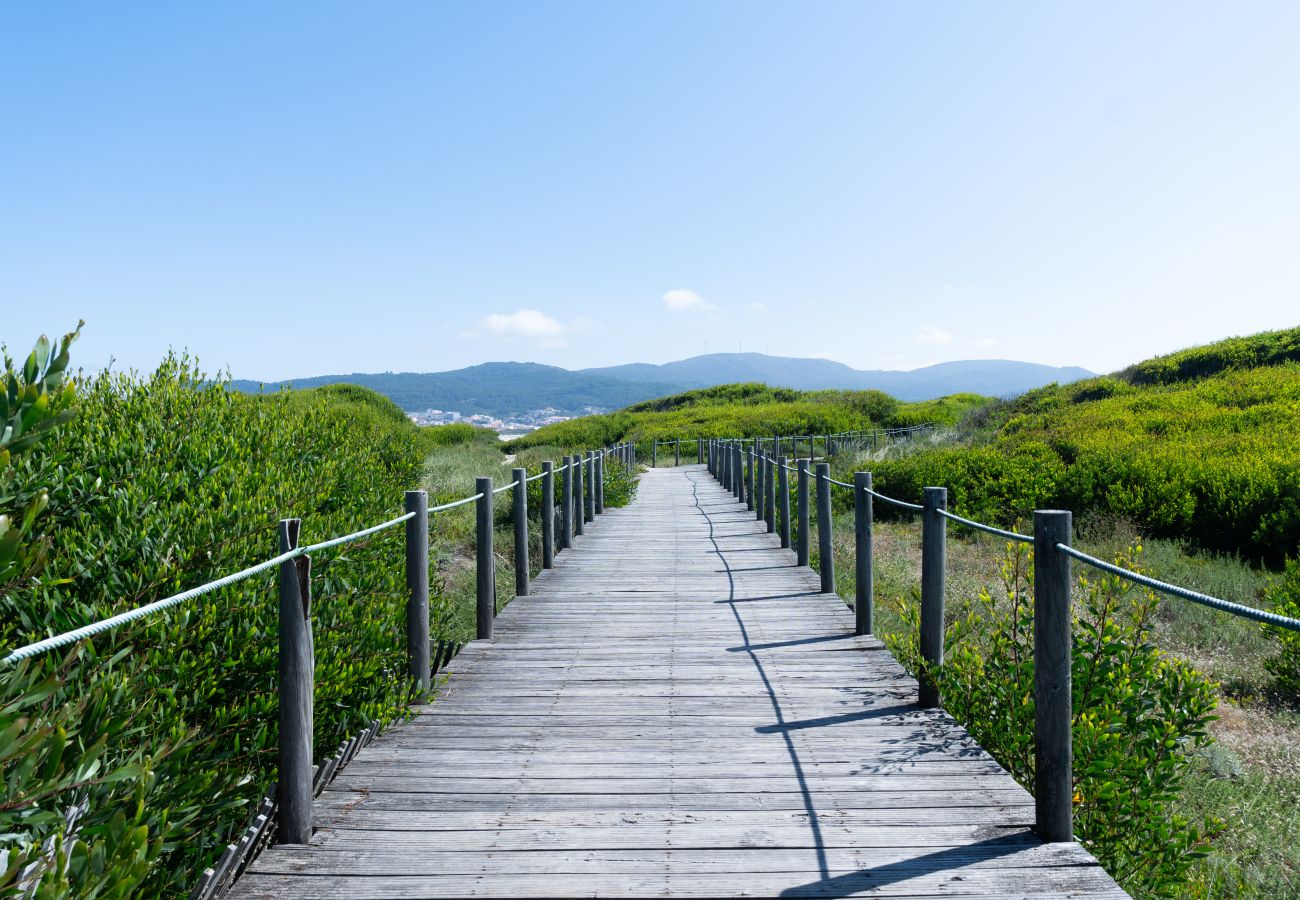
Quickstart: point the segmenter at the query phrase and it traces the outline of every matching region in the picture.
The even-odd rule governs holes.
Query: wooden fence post
[[[514,488],[512,492],[512,512],[514,536],[514,557],[516,590],[516,596],[528,596],[530,588],[530,572],[527,497],[526,468],[517,467],[512,469]]]
[[[477,591],[476,614],[476,635],[478,639],[492,639],[495,613],[495,563],[493,545],[494,511],[493,506],[493,478],[480,476],[476,481],[475,492],[481,495],[476,504],[476,587]]]
[[[764,504],[766,531],[770,533],[775,533],[776,527],[775,504],[775,470],[776,463],[774,457],[767,456],[764,463],[764,491],[765,495]]]
[[[872,476],[870,472],[854,472],[855,524],[855,633],[859,635],[873,634],[873,602],[874,596],[873,571],[873,498],[869,492],[872,487]]]
[[[947,521],[938,511],[946,509],[947,491],[942,487],[925,487],[923,493],[921,600],[919,646],[924,666],[935,673],[943,662],[945,586],[946,574],[946,541]],[[941,703],[937,685],[931,674],[923,671],[919,680],[919,702],[922,707],[936,707]]]
[[[606,452],[603,448],[595,453],[596,476],[595,481],[596,488],[595,499],[595,511],[597,515],[603,514],[605,505],[605,472]]]
[[[706,452],[704,442],[702,438],[697,438],[695,442],[696,443],[697,457],[697,464],[704,464]]]
[[[651,466],[652,468],[657,467],[657,453],[659,440],[655,438],[652,443],[652,457]]]
[[[797,564],[801,566],[808,566],[810,562],[809,530],[809,465],[810,459],[797,459],[797,502],[798,526],[796,551],[797,555]]]
[[[680,467],[680,438],[676,438],[674,442],[674,467]]]
[[[1071,559],[1056,548],[1057,543],[1069,545],[1072,539],[1072,514],[1068,511],[1040,510],[1035,512],[1034,575],[1035,779],[1036,832],[1044,842],[1067,842],[1073,840],[1072,723],[1072,664]]]
[[[572,515],[573,487],[573,476],[572,457],[567,455],[563,457],[561,480],[561,501],[560,505],[561,521],[560,549],[569,549],[572,545],[573,526]]]
[[[782,460],[778,458],[777,467],[777,493],[781,523],[780,532],[781,548],[791,548],[790,498],[789,493],[789,483],[788,472]]]
[[[754,494],[755,478],[754,465],[755,467],[755,453],[752,449],[746,453],[745,460],[746,464],[745,489],[745,498],[748,510],[752,512],[756,506]]]
[[[584,531],[585,479],[584,470],[585,463],[583,453],[578,453],[573,458],[574,486],[573,501],[574,505],[572,518],[575,535],[582,535]]]
[[[314,681],[314,642],[311,623],[310,559],[304,555],[281,563],[279,567],[279,624],[278,691],[279,697],[278,798],[280,813],[276,839],[278,844],[307,844],[312,834]],[[280,520],[278,532],[280,554],[298,548],[301,522],[297,518]]]
[[[429,692],[431,677],[429,607],[429,527],[426,491],[406,491],[405,496],[405,511],[415,515],[405,522],[406,576],[408,595],[406,611],[408,671],[423,693]]]
[[[554,461],[547,460],[542,463],[543,476],[541,480],[542,484],[542,506],[541,510],[542,544],[542,569],[554,568],[554,508],[555,504],[554,489]]]
[[[594,451],[587,451],[584,464],[586,470],[584,476],[586,491],[584,499],[584,507],[585,521],[593,523],[595,516],[594,496],[595,492],[595,476]]]
[[[835,589],[831,502],[830,463],[819,462],[816,469],[817,486],[816,490],[817,502],[817,528],[819,551],[819,566],[822,593],[834,593]]]
[[[758,449],[756,441],[755,454],[754,486],[755,498],[754,507],[757,521],[764,521],[765,515],[765,504],[766,494],[764,486],[765,478],[766,458],[763,452]]]

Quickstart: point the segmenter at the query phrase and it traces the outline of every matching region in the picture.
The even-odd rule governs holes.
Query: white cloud
[[[559,321],[537,310],[521,309],[511,314],[492,313],[482,320],[482,326],[492,333],[501,335],[530,338],[542,338],[555,337],[564,333],[565,328]]]
[[[953,336],[949,331],[932,326],[925,326],[916,337],[917,342],[925,344],[933,344],[945,345],[953,343]]]
[[[768,312],[768,307],[763,303],[759,302],[749,303],[748,308],[750,311],[760,315],[766,315]]]
[[[593,330],[598,325],[592,320],[583,316],[565,323],[538,310],[530,309],[519,309],[512,313],[492,313],[483,318],[474,329],[461,332],[461,338],[474,339],[483,337],[485,332],[489,335],[509,339],[519,339],[532,342],[544,347],[554,348],[567,346],[567,337],[574,333]]]
[[[716,312],[718,308],[713,304],[707,302],[694,291],[689,289],[681,288],[667,291],[662,295],[662,299],[667,309],[674,311],[701,312]]]

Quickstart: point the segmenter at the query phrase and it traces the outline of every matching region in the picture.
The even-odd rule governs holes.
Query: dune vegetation
[[[300,517],[306,544],[388,520],[402,511],[404,490],[424,486],[433,505],[472,494],[475,476],[509,479],[511,462],[494,433],[464,426],[417,428],[394,402],[363,387],[346,384],[252,396],[207,378],[192,359],[170,355],[154,372],[77,375],[70,367],[75,333],[54,344],[43,339],[22,362],[5,359],[0,449],[0,647],[13,648],[174,594],[275,556],[277,521]],[[6,836],[0,862],[0,894],[45,897],[180,897],[238,834],[275,776],[277,716],[277,606],[274,569],[155,615],[53,652],[7,666],[0,704],[0,825]],[[413,696],[403,635],[406,595],[402,528],[394,528],[312,556],[317,760],[369,725],[402,719]],[[474,637],[473,506],[435,516],[431,529],[433,639],[449,647]],[[505,504],[497,504],[498,606],[510,600],[514,582]],[[608,504],[626,503],[635,487],[629,475],[612,465]],[[537,545],[540,497],[536,483],[530,497]]]

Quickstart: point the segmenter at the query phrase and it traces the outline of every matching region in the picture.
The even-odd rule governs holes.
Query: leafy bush
[[[1288,362],[1263,368],[1227,371],[1193,382],[1135,388],[1107,378],[1030,392],[1004,409],[995,430],[963,447],[938,447],[872,462],[873,475],[880,491],[915,501],[923,484],[947,486],[953,508],[1009,525],[1037,508],[1056,507],[1129,519],[1152,536],[1184,539],[1202,549],[1237,554],[1276,566],[1300,549],[1300,472],[1293,463],[1300,454],[1300,363]]]
[[[1300,633],[1266,625],[1266,631],[1277,639],[1279,646],[1279,653],[1265,661],[1265,666],[1274,678],[1278,688],[1293,701],[1300,701]],[[1300,618],[1300,559],[1290,559],[1282,572],[1272,580],[1265,592],[1266,606],[1276,613],[1293,618]]]
[[[1159,598],[1115,577],[1091,577],[1078,578],[1073,655],[1075,831],[1121,885],[1159,896],[1176,893],[1218,822],[1189,822],[1171,811],[1190,766],[1190,753],[1209,742],[1207,731],[1215,707],[1214,685],[1185,663],[1164,654],[1151,643],[1150,631]],[[1029,549],[1018,544],[1008,548],[1002,570],[1005,595],[995,598],[986,590],[947,626],[944,666],[931,674],[939,688],[944,706],[1022,785],[1034,790],[1033,563]],[[884,635],[887,644],[914,673],[924,669],[917,644],[919,613],[915,596],[900,600],[904,631]],[[1137,548],[1115,562],[1136,569]]]
[[[427,442],[433,447],[446,447],[459,446],[472,443],[478,440],[490,440],[499,444],[499,439],[496,433],[488,429],[479,428],[465,423],[452,423],[425,427]]]
[[[302,517],[304,540],[312,541],[380,521],[401,509],[402,492],[418,482],[423,460],[420,430],[377,404],[332,390],[312,395],[245,396],[209,382],[186,359],[170,358],[148,378],[101,374],[79,389],[79,415],[42,444],[13,455],[0,471],[0,513],[18,510],[38,490],[49,494],[48,509],[34,520],[33,540],[48,548],[44,568],[26,571],[0,585],[0,641],[10,647],[87,623],[258,562],[275,553],[275,523],[284,516]],[[8,740],[0,754],[5,793],[0,812],[7,848],[0,884],[12,892],[20,883],[47,896],[179,896],[245,822],[247,803],[263,794],[274,773],[276,720],[276,608],[273,571],[62,651],[19,664],[8,673],[0,716]],[[313,568],[316,651],[316,740],[322,756],[366,723],[404,715],[409,693],[400,627],[405,611],[401,529],[316,555]]]
[[[878,391],[798,391],[751,383],[706,388],[641,403],[612,414],[588,416],[546,426],[509,444],[511,450],[547,445],[569,448],[588,447],[625,441],[636,441],[641,459],[649,459],[651,441],[660,441],[804,434],[821,434],[932,423],[954,424],[971,410],[990,401],[970,393],[917,403],[902,403]]]
[[[1228,339],[1204,346],[1191,348],[1138,363],[1120,373],[1120,378],[1136,385],[1164,385],[1204,378],[1225,372],[1300,361],[1300,327]]]

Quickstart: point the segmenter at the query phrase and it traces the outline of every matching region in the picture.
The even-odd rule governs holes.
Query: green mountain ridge
[[[300,389],[338,383],[358,384],[385,395],[409,412],[433,408],[471,414],[513,416],[550,406],[567,415],[581,414],[591,408],[610,410],[684,391],[734,383],[758,382],[798,390],[880,390],[906,401],[922,401],[960,392],[1002,397],[1012,396],[1048,383],[1073,381],[1094,374],[1078,367],[1057,367],[1007,360],[973,360],[944,363],[909,371],[859,370],[830,360],[777,357],[754,353],[718,353],[657,365],[641,363],[574,371],[535,363],[491,362],[452,371],[427,373],[360,373],[319,376],[266,383],[236,379],[230,386],[244,392],[274,391],[287,386]]]

